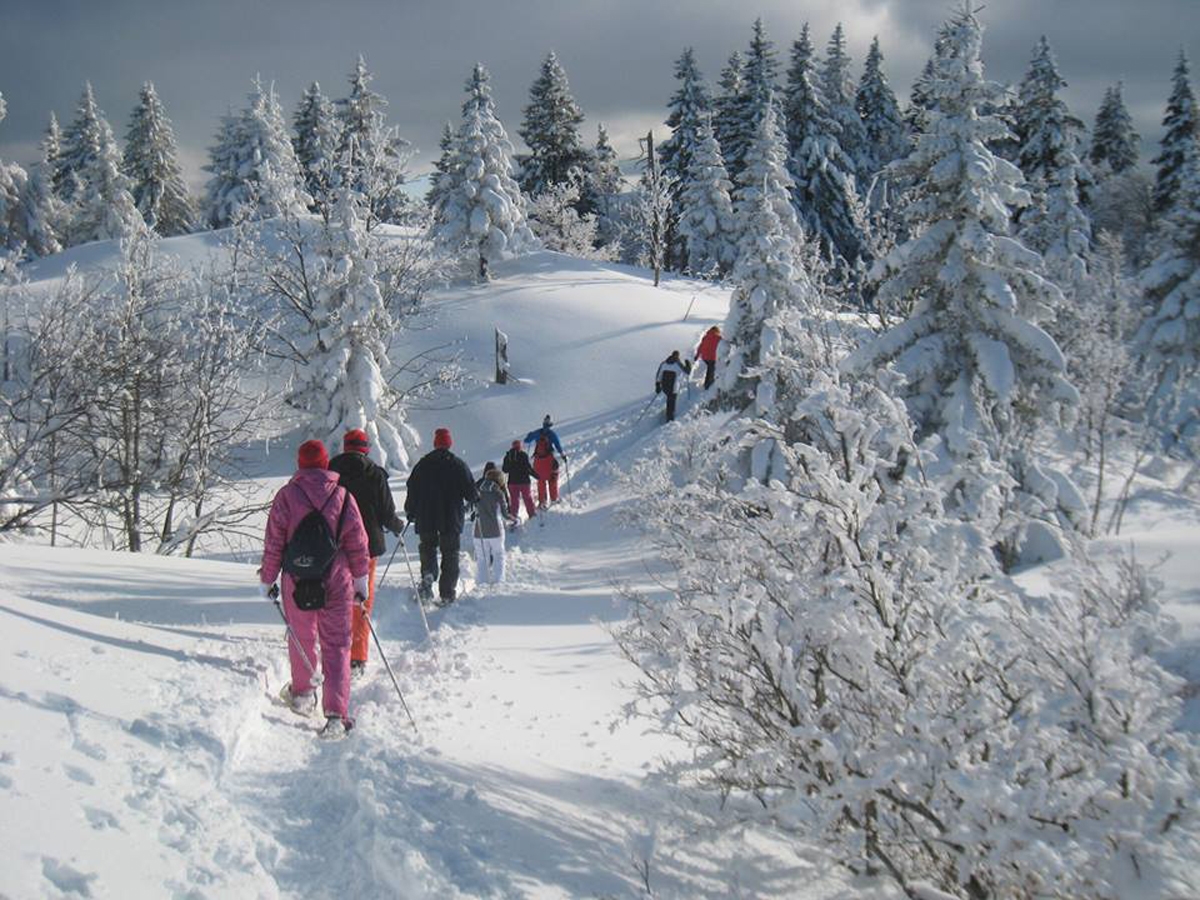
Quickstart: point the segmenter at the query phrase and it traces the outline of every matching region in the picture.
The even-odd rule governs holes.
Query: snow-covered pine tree
[[[909,102],[904,113],[904,117],[910,131],[914,136],[925,132],[929,125],[929,111],[935,103],[930,93],[930,88],[933,78],[933,70],[934,66],[933,57],[929,57],[921,71],[914,80],[910,90]]]
[[[582,182],[587,169],[588,153],[582,143],[580,128],[584,117],[571,93],[567,76],[555,53],[551,51],[542,64],[539,75],[530,88],[530,102],[524,110],[524,120],[519,132],[530,152],[517,158],[520,169],[519,182],[524,193],[532,198],[551,186]]]
[[[1161,141],[1159,154],[1151,161],[1157,168],[1153,195],[1155,210],[1160,214],[1165,214],[1172,206],[1181,188],[1181,172],[1187,159],[1200,141],[1200,118],[1195,97],[1190,84],[1188,60],[1181,49],[1172,78],[1172,90],[1163,119],[1165,133]]]
[[[62,151],[63,135],[56,114],[51,110],[47,129],[40,145],[43,160],[51,165],[52,184],[57,197],[59,195],[60,183],[58,179],[60,168],[60,159]]]
[[[900,111],[896,97],[883,71],[883,57],[877,35],[871,43],[855,98],[855,105],[861,118],[865,138],[862,157],[864,167],[860,171],[863,190],[869,190],[872,179],[894,160],[907,155],[911,148],[909,128]]]
[[[807,22],[792,47],[785,103],[789,168],[795,183],[794,203],[809,231],[819,239],[828,255],[840,257],[852,263],[863,254],[865,219],[856,188],[854,163],[842,148],[839,140],[840,126],[828,113],[821,93],[817,88],[812,46]]]
[[[28,175],[24,169],[15,163],[6,163],[0,159],[0,251],[5,251],[5,255],[14,251],[23,251],[24,240],[16,224],[20,217],[20,197],[24,190]],[[7,109],[3,94],[0,92],[0,123],[6,117]],[[7,343],[7,334],[3,337]]]
[[[584,184],[582,201],[586,209],[595,209],[596,221],[596,239],[599,246],[613,248],[619,240],[621,227],[620,216],[620,196],[624,190],[624,181],[619,167],[617,155],[611,143],[605,126],[601,122],[597,127],[597,141],[589,159],[589,164]]]
[[[194,226],[196,215],[178,160],[178,152],[171,124],[152,83],[147,81],[140,91],[138,104],[133,111],[127,136],[124,157],[124,170],[131,180],[133,198],[147,225],[162,237],[188,233]]]
[[[293,399],[309,411],[314,427],[330,441],[354,427],[365,430],[381,465],[405,470],[409,464],[409,452],[419,444],[415,431],[407,424],[383,373],[389,368],[387,345],[392,325],[377,278],[373,241],[359,207],[362,201],[356,191],[343,190],[329,225],[324,231],[322,288],[319,292],[317,323],[308,363]]]
[[[711,114],[712,104],[696,63],[693,48],[687,47],[675,63],[675,75],[678,85],[668,104],[670,111],[666,123],[672,130],[671,136],[660,145],[660,162],[664,172],[671,176],[675,194],[672,198],[672,212],[668,226],[667,267],[680,271],[687,264],[688,250],[679,229],[678,218],[681,205],[680,201],[702,119]]]
[[[710,115],[702,118],[696,134],[682,188],[679,192],[678,231],[686,249],[684,270],[695,277],[723,277],[731,271],[736,258],[737,221],[733,212],[731,196],[732,188],[717,141],[714,137]]]
[[[842,25],[838,23],[827,44],[826,53],[819,72],[818,87],[828,115],[838,125],[838,139],[843,150],[854,164],[853,172],[857,186],[865,189],[869,184],[873,172],[864,124],[856,105],[856,93]]]
[[[257,220],[307,211],[310,199],[302,186],[302,178],[280,105],[273,86],[265,86],[256,75],[247,107],[238,115],[224,117],[217,144],[211,151],[211,163],[204,168],[212,174],[207,186],[204,207],[212,228],[223,228],[243,219]]]
[[[410,203],[403,187],[406,181],[406,167],[412,152],[409,142],[399,136],[395,128],[386,124],[387,99],[369,88],[374,76],[367,69],[363,56],[359,56],[350,79],[351,88],[348,97],[336,101],[340,126],[340,139],[338,159],[342,180],[363,198],[362,211],[369,231],[379,223],[396,223],[402,221],[409,209]]]
[[[734,109],[735,114],[727,133],[721,134],[723,124],[719,122],[718,129],[721,151],[731,178],[737,183],[738,176],[745,166],[748,148],[757,138],[769,103],[776,103],[775,115],[780,113],[776,97],[778,61],[773,42],[768,38],[761,17],[754,22],[750,44],[741,69],[740,89]]]
[[[766,322],[783,309],[809,310],[814,303],[811,286],[800,262],[805,238],[791,202],[793,185],[785,167],[786,142],[777,124],[773,100],[768,98],[767,112],[747,150],[745,167],[738,177],[733,202],[738,241],[733,277],[736,285],[724,331],[722,377],[718,384],[718,403],[723,407],[744,410],[754,406],[759,415],[769,410],[773,400],[773,388],[761,380],[757,371],[777,342]]]
[[[77,109],[75,117],[62,135],[56,157],[55,183],[62,199],[69,204],[75,201],[75,192],[80,189],[78,173],[93,157],[99,142],[100,120],[104,114],[97,107],[91,83],[86,81]]]
[[[302,175],[305,189],[312,200],[311,209],[327,217],[332,212],[333,192],[339,181],[338,154],[341,141],[340,123],[333,102],[322,93],[319,83],[314,81],[305,92],[293,117],[293,145],[297,163]]]
[[[936,56],[929,88],[939,102],[930,112],[930,124],[910,156],[892,165],[895,172],[915,186],[906,207],[911,237],[882,261],[885,277],[878,290],[881,303],[919,297],[911,317],[853,352],[842,364],[845,371],[869,372],[890,362],[907,380],[905,395],[920,440],[937,437],[951,474],[947,489],[950,505],[968,516],[964,500],[981,487],[975,467],[990,458],[1011,476],[1012,483],[1003,488],[1004,528],[994,536],[1006,565],[1015,565],[1032,519],[1041,519],[1051,528],[1047,540],[1078,511],[1078,495],[1065,479],[1042,471],[1033,456],[1030,436],[1063,405],[1075,403],[1078,394],[1065,377],[1065,359],[1055,342],[1034,322],[1061,302],[1061,292],[1039,275],[1043,260],[1009,235],[1010,209],[1029,204],[1019,169],[994,155],[988,145],[1006,132],[1003,123],[979,111],[1003,89],[984,78],[980,23],[966,6],[948,23],[945,48]]]
[[[458,153],[455,143],[455,130],[451,122],[445,122],[439,142],[439,157],[434,163],[434,170],[430,177],[430,187],[425,198],[426,205],[432,210],[436,210],[447,190],[452,185]]]
[[[718,81],[718,91],[713,100],[714,115],[713,120],[714,135],[718,142],[724,158],[726,147],[733,147],[737,140],[737,134],[739,127],[739,99],[743,91],[744,60],[740,51],[734,51],[720,74]]]
[[[461,125],[453,142],[456,155],[438,181],[439,199],[434,211],[436,218],[434,229],[438,240],[454,252],[468,252],[480,279],[487,280],[489,264],[531,250],[537,243],[525,219],[525,202],[513,174],[512,146],[496,113],[487,69],[477,62],[466,85],[468,98],[463,104]]]
[[[1089,158],[1093,166],[1106,166],[1109,171],[1117,175],[1137,165],[1140,137],[1135,130],[1122,96],[1123,86],[1119,81],[1115,86],[1106,88],[1102,102],[1097,114],[1093,131],[1093,138]]]
[[[1020,146],[1017,162],[1036,196],[1050,182],[1063,180],[1060,173],[1066,165],[1073,167],[1077,187],[1084,198],[1091,183],[1090,173],[1082,166],[1078,156],[1084,124],[1072,115],[1059,93],[1067,84],[1060,74],[1047,37],[1041,36],[1034,50],[1029,68],[1020,85],[1015,127]]]
[[[1157,385],[1149,405],[1153,419],[1166,430],[1165,439],[1169,444],[1200,431],[1200,146],[1180,141],[1182,160],[1174,175],[1177,185],[1170,207],[1161,221],[1159,237],[1161,252],[1140,278],[1151,312],[1139,333],[1137,342],[1145,370]]]
[[[41,160],[29,171],[20,199],[23,215],[20,224],[21,234],[27,254],[43,256],[55,253],[62,249],[62,233],[67,223],[66,208],[54,191],[53,179],[55,168],[55,144],[52,133],[48,132],[41,144]],[[52,116],[52,124],[56,126]]]

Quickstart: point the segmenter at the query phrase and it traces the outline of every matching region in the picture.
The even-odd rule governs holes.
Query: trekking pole
[[[299,652],[310,674],[310,678],[313,686],[320,686],[323,682],[323,676],[315,668],[291,627],[277,592],[272,599],[284,622],[287,636]]]
[[[398,540],[398,546],[403,547],[403,553],[413,589],[414,601],[418,607],[428,640],[432,646],[432,638],[423,604],[421,600],[417,583],[407,548],[404,544],[404,536],[408,529],[409,524],[407,521]],[[433,649],[435,663],[437,660],[436,649]]]
[[[405,712],[415,731],[419,734],[419,730],[405,701],[397,680],[382,647],[381,643],[375,630],[370,616],[363,607],[363,615],[367,622],[379,654],[392,681]]]
[[[633,424],[637,425],[648,411],[657,399],[657,395],[653,395],[635,420]]]
[[[376,589],[378,589],[386,578],[396,554],[396,552],[399,546],[399,540],[397,545],[393,550],[382,574],[376,582]],[[399,538],[402,540],[403,528]],[[407,529],[407,522],[404,528]]]
[[[564,493],[566,498],[570,498],[570,485],[571,479],[569,462],[565,454],[563,457],[563,462],[566,479],[565,478]]]

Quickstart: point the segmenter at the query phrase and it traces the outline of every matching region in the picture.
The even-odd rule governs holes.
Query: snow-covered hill
[[[408,569],[398,552],[381,589],[376,624],[418,728],[412,729],[375,652],[369,675],[351,695],[358,726],[350,740],[329,745],[313,740],[314,727],[271,702],[286,678],[283,628],[273,607],[258,598],[251,555],[194,560],[0,543],[0,897],[640,897],[893,897],[885,885],[851,883],[813,848],[783,845],[758,832],[718,837],[696,826],[667,786],[642,780],[658,758],[686,751],[619,715],[634,671],[621,660],[604,626],[623,617],[613,586],[625,582],[652,596],[661,595],[656,562],[614,516],[624,501],[616,470],[676,432],[661,425],[661,402],[645,415],[657,364],[672,348],[688,352],[706,326],[724,318],[728,295],[711,285],[671,279],[655,290],[641,272],[541,252],[497,269],[494,283],[438,292],[431,326],[406,336],[400,353],[453,343],[473,381],[459,395],[409,416],[427,443],[434,427],[449,426],[459,451],[477,471],[550,413],[572,463],[569,495],[544,526],[525,529],[510,548],[509,583],[475,590],[453,607],[430,615],[431,640],[407,597]],[[1168,549],[1167,599],[1187,620],[1173,658],[1186,670],[1200,644],[1200,564],[1187,557],[1200,532],[1196,508],[1178,500],[1162,530],[1171,498],[1161,492],[1133,513],[1148,558]],[[104,265],[113,248],[91,245],[31,267],[33,279],[57,279],[69,263]],[[272,491],[290,472],[295,435],[260,457],[262,491]],[[491,384],[493,330],[508,334],[513,383]],[[217,250],[210,235],[165,241],[167,251],[197,261]]]

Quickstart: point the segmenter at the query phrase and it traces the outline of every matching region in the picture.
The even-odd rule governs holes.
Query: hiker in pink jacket
[[[321,609],[305,612],[296,606],[294,596],[295,584],[292,575],[282,572],[282,590],[285,614],[296,640],[288,640],[291,681],[281,694],[294,711],[307,715],[316,707],[314,688],[309,666],[317,666],[316,645],[320,638],[320,669],[323,677],[321,701],[327,721],[322,736],[342,736],[353,725],[348,716],[352,606],[356,596],[366,597],[369,562],[368,540],[356,502],[338,483],[338,473],[328,470],[328,456],[322,442],[313,440],[299,446],[297,472],[275,495],[268,518],[260,574],[264,596],[268,596],[281,572],[285,547],[302,520],[314,509],[320,510],[340,548],[324,580],[326,604]]]

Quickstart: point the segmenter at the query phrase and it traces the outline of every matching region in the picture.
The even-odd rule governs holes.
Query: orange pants
[[[365,615],[356,602],[353,607],[352,637],[350,657],[352,661],[367,661],[370,639],[370,628]],[[369,562],[368,583],[368,596],[364,605],[368,616],[372,612],[375,594],[376,558],[372,557]]]

